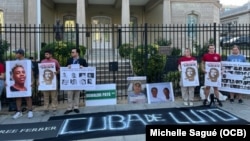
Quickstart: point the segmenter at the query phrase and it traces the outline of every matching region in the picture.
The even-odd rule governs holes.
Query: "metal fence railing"
[[[83,57],[87,60],[89,66],[96,66],[97,69],[96,84],[100,84],[115,83],[117,87],[117,97],[122,99],[127,97],[127,77],[129,76],[142,75],[140,74],[136,74],[133,64],[133,52],[135,48],[143,50],[140,55],[137,55],[141,61],[141,66],[146,71],[144,75],[149,75],[147,71],[150,64],[149,59],[156,54],[161,54],[167,59],[164,65],[162,73],[150,77],[155,77],[147,83],[165,81],[164,77],[167,73],[177,71],[177,60],[185,48],[190,48],[199,61],[208,44],[212,43],[216,45],[216,51],[220,53],[224,57],[230,54],[230,46],[237,44],[242,48],[241,53],[249,57],[250,37],[250,25],[242,25],[226,26],[215,24],[189,25],[151,25],[147,24],[141,25],[122,26],[112,25],[93,25],[87,26],[81,25],[77,25],[70,27],[58,27],[51,25],[6,25],[0,26],[0,42],[1,48],[6,47],[6,41],[9,48],[7,51],[0,54],[3,61],[8,60],[13,60],[14,56],[13,51],[19,48],[25,49],[26,57],[34,57],[38,64],[43,57],[42,50],[47,46],[55,47],[54,57],[61,61],[65,58],[69,57],[70,53],[60,54],[60,48],[71,43],[78,47],[82,46],[86,48],[86,52]],[[34,104],[42,105],[42,93],[37,91],[37,86],[34,86],[33,98]],[[59,100],[66,100],[64,92],[58,90],[59,96]],[[128,44],[129,51],[125,49],[122,51],[121,47],[126,44]],[[111,68],[109,64],[118,64],[118,69]],[[2,95],[2,104],[10,102],[3,96]],[[178,90],[179,86],[177,84],[174,89],[176,94],[180,93]],[[151,46],[158,49],[157,53],[150,49]],[[172,52],[168,55],[166,49],[171,49]],[[163,46],[166,45],[171,48],[164,48],[158,46]],[[201,75],[201,85],[203,80]],[[178,79],[173,79],[173,81],[178,81]],[[61,66],[65,65],[62,61]],[[125,53],[125,56],[120,55]],[[178,82],[172,82],[176,84]]]

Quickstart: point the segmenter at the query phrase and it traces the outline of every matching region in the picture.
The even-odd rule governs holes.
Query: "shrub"
[[[123,45],[119,46],[119,53],[121,57],[125,58],[129,58],[131,53],[133,49],[133,45],[128,43],[124,43],[126,44],[121,44]]]
[[[10,46],[10,44],[5,40],[0,40],[0,60],[2,60],[4,55],[8,50]]]
[[[76,47],[76,44],[71,42],[57,41],[52,43],[51,43],[44,46],[41,51],[40,54],[41,61],[43,58],[44,60],[44,54],[45,50],[50,49],[53,53],[54,58],[56,58],[59,62],[61,66],[65,66],[67,62],[67,59],[70,57],[71,53],[71,49]],[[82,46],[79,46],[79,48],[81,51],[81,52],[80,56],[84,56],[86,52],[86,47]]]
[[[147,81],[150,82],[148,83],[161,81],[164,67],[166,61],[166,57],[162,55],[158,54],[158,46],[156,45],[149,45],[146,47],[142,45],[139,45],[133,49],[132,56],[132,60],[133,70],[136,75],[141,76],[147,76]]]

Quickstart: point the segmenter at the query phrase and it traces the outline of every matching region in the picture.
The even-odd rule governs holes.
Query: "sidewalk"
[[[119,111],[135,110],[144,109],[152,109],[172,107],[184,107],[183,103],[181,99],[177,97],[174,102],[159,104],[126,104],[126,100],[119,100],[117,105],[98,106],[88,107],[84,107],[84,103],[82,101],[80,109],[80,113],[93,113],[98,112]],[[51,112],[45,115],[44,114],[42,110],[43,106],[34,107],[34,116],[31,120],[27,118],[27,113],[24,113],[23,117],[18,118],[20,119],[13,120],[11,116],[15,113],[13,112],[8,112],[7,109],[8,108],[4,109],[0,112],[0,124],[14,124],[25,123],[42,122],[46,121],[52,116],[57,116],[64,115],[64,113],[66,109],[66,102],[64,103],[60,102],[57,112],[54,115],[51,110]],[[239,104],[237,100],[235,103],[231,104],[228,100],[223,102],[223,107],[221,108],[233,114],[250,122],[250,98],[246,97],[243,104]],[[139,134],[139,135],[117,136],[91,139],[81,140],[82,141],[108,141],[112,140],[119,141],[138,141],[138,140],[142,141],[146,140],[145,135],[146,134]],[[198,106],[202,105],[202,101],[198,99],[194,102],[194,106]],[[76,113],[72,113],[70,114],[74,114]]]

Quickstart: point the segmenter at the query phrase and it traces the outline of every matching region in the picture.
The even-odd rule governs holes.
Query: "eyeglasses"
[[[70,53],[74,53],[76,52],[72,52]]]

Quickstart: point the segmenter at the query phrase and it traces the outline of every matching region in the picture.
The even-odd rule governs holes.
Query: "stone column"
[[[77,0],[77,12],[76,23],[78,23],[79,27],[86,27],[86,15],[85,0]],[[79,28],[79,45],[83,45],[83,46],[87,47],[86,37],[85,28]]]
[[[171,22],[171,7],[170,0],[163,0],[163,25],[168,24],[172,23]]]
[[[169,25],[170,23],[171,25],[171,5],[170,1],[172,0],[163,0],[163,25],[164,27]],[[169,31],[168,33],[167,30],[165,35],[164,33],[162,38],[167,38],[168,40],[170,33],[169,35]],[[163,29],[166,30],[166,28]]]
[[[122,43],[129,43],[129,33],[125,31],[128,31],[129,30],[128,26],[129,28],[130,20],[130,7],[129,0],[122,0],[122,14],[121,18],[122,18],[121,20],[122,24],[121,22],[122,30]]]

